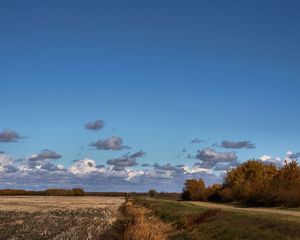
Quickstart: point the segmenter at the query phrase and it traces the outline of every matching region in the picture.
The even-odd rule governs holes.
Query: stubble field
[[[47,197],[43,196],[18,196],[14,197],[4,196],[0,196],[0,240],[25,239],[48,239],[63,240],[70,239],[74,240],[85,239],[102,239],[102,235],[112,224],[118,218],[118,209],[124,202],[124,198],[112,197],[59,197],[51,196]]]

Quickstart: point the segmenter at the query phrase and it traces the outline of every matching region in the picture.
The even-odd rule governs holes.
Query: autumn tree
[[[277,168],[271,164],[266,164],[260,161],[254,160],[250,160],[235,168],[230,170],[225,177],[224,188],[229,188],[233,195],[234,200],[243,201],[249,204],[264,204],[268,199],[270,189],[271,191],[270,184],[277,172]]]
[[[71,191],[72,196],[84,196],[85,194],[84,190],[80,188],[73,188]]]
[[[154,189],[150,189],[148,192],[149,197],[154,197],[158,195],[158,192]]]
[[[285,162],[284,166],[278,168],[274,165],[264,163],[258,160],[250,160],[228,171],[224,179],[224,183],[221,185],[215,184],[207,188],[206,189],[202,179],[197,180],[195,179],[186,180],[183,190],[182,197],[183,200],[201,200],[229,202],[238,201],[249,205],[266,206],[282,206],[295,207],[300,206],[300,167],[296,160],[289,162]]]
[[[272,187],[272,198],[274,202],[274,205],[298,206],[300,205],[300,167],[296,161],[293,161],[289,162],[285,162],[285,165],[277,171],[277,173],[271,183]]]
[[[217,201],[222,201],[221,191],[222,189],[222,185],[218,184],[213,184],[213,185],[208,187],[206,190],[206,199],[209,201],[214,201],[219,202]]]
[[[189,179],[185,181],[183,190],[182,197],[181,195],[182,200],[200,201],[206,200],[206,191],[205,184],[203,180],[204,179],[195,180],[197,179]]]

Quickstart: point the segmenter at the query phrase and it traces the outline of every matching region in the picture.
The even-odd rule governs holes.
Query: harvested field
[[[62,197],[30,196],[22,197],[24,196],[10,197],[5,196],[0,198],[0,240],[19,239],[54,239],[58,240],[71,239],[102,239],[101,234],[118,218],[118,209],[124,202],[124,198],[110,197]]]

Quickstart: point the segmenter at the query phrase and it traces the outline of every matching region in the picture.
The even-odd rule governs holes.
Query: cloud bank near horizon
[[[129,152],[118,157],[107,159],[102,159],[100,164],[96,159],[92,159],[84,157],[75,161],[68,167],[54,163],[58,160],[62,158],[62,154],[50,149],[45,149],[39,152],[20,159],[16,159],[8,154],[4,151],[0,151],[0,174],[1,188],[16,188],[33,189],[58,188],[66,188],[81,187],[88,191],[148,191],[151,187],[159,191],[181,191],[184,181],[190,178],[202,178],[209,185],[222,182],[224,174],[230,169],[239,165],[237,152],[233,151],[220,151],[216,149],[219,147],[229,149],[250,149],[255,148],[255,144],[249,141],[231,141],[225,140],[218,144],[212,145],[215,147],[205,147],[192,153],[188,153],[188,149],[182,148],[181,152],[187,154],[188,163],[184,162],[179,164],[165,163],[145,163],[140,164],[139,159],[147,156],[144,151]],[[123,144],[122,137],[112,136],[88,144],[93,150],[97,150],[118,152],[131,149],[131,148]],[[294,153],[289,151],[284,158],[274,157],[267,155],[261,156],[258,160],[268,164],[270,163],[281,167],[285,161],[297,160],[300,156],[299,152]],[[18,141],[21,137],[17,132],[10,130],[4,130],[0,135],[0,143],[6,144]],[[95,131],[103,128],[104,124],[104,120],[97,120],[94,122],[88,122],[85,126],[86,129]],[[196,138],[189,142],[193,144],[205,143],[206,141]]]
[[[0,154],[0,179],[2,188],[46,189],[47,188],[60,187],[64,188],[81,187],[88,191],[147,191],[151,188],[155,188],[159,191],[180,191],[184,180],[190,178],[202,178],[206,180],[207,184],[210,184],[221,181],[220,176],[208,170],[194,166],[190,168],[185,165],[179,165],[175,166],[171,164],[160,165],[156,163],[143,169],[133,169],[137,164],[137,158],[142,157],[145,153],[141,151],[131,154],[127,154],[119,158],[113,159],[107,161],[107,166],[97,164],[95,160],[86,158],[75,161],[68,169],[61,165],[55,165],[52,159],[45,159],[37,161],[33,161],[29,158],[18,161],[10,156],[5,154]]]
[[[203,162],[199,161],[190,167],[185,164],[180,164],[174,165],[169,163],[165,164],[153,163],[155,164],[144,164],[139,168],[137,159],[146,155],[142,151],[126,154],[118,158],[107,160],[107,165],[103,164],[99,165],[96,160],[85,158],[73,162],[71,166],[67,168],[59,164],[57,166],[54,162],[60,155],[50,150],[42,157],[32,160],[32,156],[22,159],[16,159],[4,153],[0,154],[0,173],[1,188],[14,188],[31,189],[36,190],[50,188],[66,188],[81,187],[88,191],[147,191],[151,188],[155,188],[158,191],[181,191],[184,180],[192,178],[203,178],[208,186],[214,183],[221,183],[227,170],[238,165],[235,156],[231,154],[218,153],[212,150],[205,149],[199,152],[205,156],[208,154],[210,160]],[[300,155],[299,153],[287,152],[285,158],[273,158],[267,155],[261,156],[258,160],[278,166],[282,166],[285,161],[297,160]],[[223,162],[225,156],[230,158],[230,162]]]

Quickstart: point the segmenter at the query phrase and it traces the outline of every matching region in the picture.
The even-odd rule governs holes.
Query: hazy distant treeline
[[[0,190],[0,195],[29,195],[48,196],[84,196],[85,194],[84,190],[79,188],[75,188],[71,189],[48,189],[44,191],[35,191],[15,189],[6,189]]]
[[[236,168],[229,170],[225,176],[223,184],[215,184],[206,188],[203,180],[190,179],[185,182],[183,192],[181,196],[183,200],[206,201],[228,202],[232,202],[236,201],[250,205],[265,206],[288,206],[293,207],[300,206],[300,167],[296,161],[286,162],[284,166],[279,168],[271,164],[266,164],[260,161],[254,160],[249,160]]]
[[[75,188],[71,189],[49,189],[42,191],[35,191],[16,189],[4,189],[0,190],[0,196],[7,195],[13,196],[20,195],[25,195],[31,196],[29,195],[38,196],[101,196],[114,197],[135,196],[148,196],[149,194],[145,192],[85,192],[83,189],[79,188]],[[174,196],[174,194],[178,197],[181,195],[178,193],[157,193],[158,195],[162,197]]]

